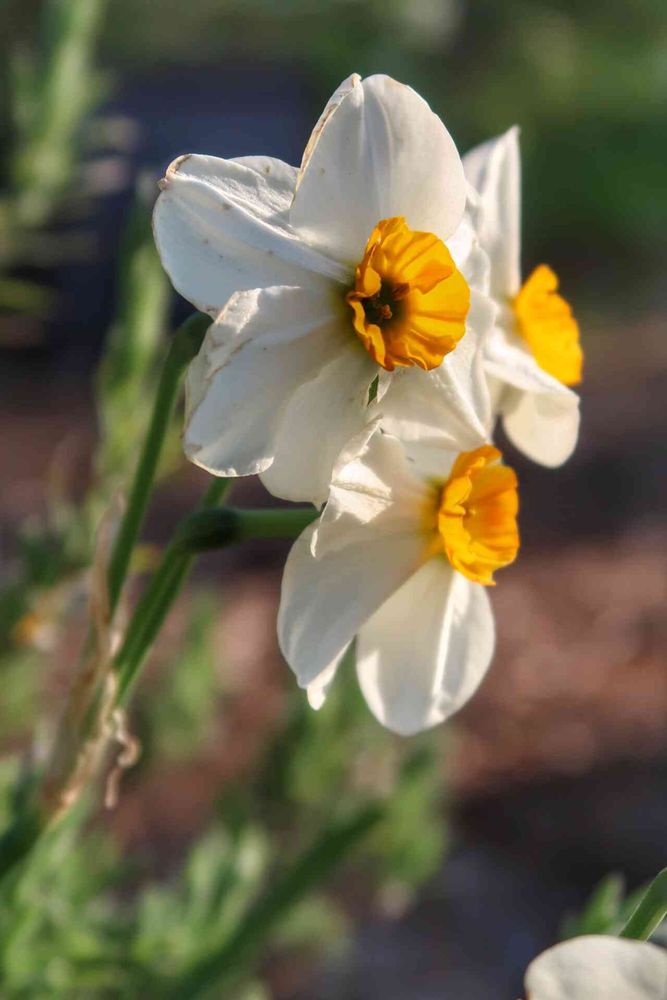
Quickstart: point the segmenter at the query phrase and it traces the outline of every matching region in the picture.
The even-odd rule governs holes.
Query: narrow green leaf
[[[650,885],[620,933],[620,937],[643,940],[647,940],[660,925],[667,915],[667,868],[664,868]]]

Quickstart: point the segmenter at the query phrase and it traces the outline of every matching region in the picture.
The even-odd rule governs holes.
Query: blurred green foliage
[[[604,877],[596,887],[585,906],[579,913],[566,916],[561,929],[561,937],[566,939],[584,935],[611,935],[643,940],[653,939],[655,943],[667,945],[667,869],[663,869],[650,884],[641,886],[632,893],[626,894],[624,877],[616,872]]]
[[[97,377],[96,396],[102,446],[96,455],[98,479],[118,482],[126,480],[138,439],[142,438],[149,419],[153,396],[165,348],[165,335],[170,304],[170,289],[153,241],[150,222],[153,194],[152,185],[140,182],[119,249],[117,307],[116,317],[108,334]],[[178,451],[177,438],[173,435],[167,464],[174,465]]]
[[[84,119],[99,102],[103,93],[101,77],[93,68],[93,53],[105,4],[104,0],[49,0],[44,5],[38,51],[30,54],[18,48],[13,51],[11,63],[13,94],[12,99],[14,138],[10,168],[11,185],[15,195],[13,223],[30,227],[47,222],[56,201],[67,190],[76,169],[82,140],[82,124]]]
[[[81,594],[84,581],[80,575],[90,562],[97,525],[114,492],[128,481],[136,460],[137,445],[148,424],[161,360],[164,353],[169,300],[167,280],[161,268],[150,230],[150,208],[140,187],[126,227],[119,262],[117,313],[107,339],[107,347],[97,373],[96,395],[99,435],[92,478],[83,502],[75,502],[69,494],[68,485],[62,481],[60,465],[65,454],[57,454],[46,476],[45,516],[29,520],[19,529],[17,554],[0,590],[0,651],[17,638],[14,629],[30,622],[25,616],[36,614],[43,624],[57,618]],[[177,428],[172,426],[158,474],[166,476],[182,461]]]
[[[217,624],[224,611],[219,596],[201,588],[193,596],[190,602],[187,625],[178,661],[169,663],[168,669],[161,672],[159,697],[141,700],[136,709],[144,714],[141,719],[142,742],[145,750],[148,743],[154,756],[167,763],[190,758],[208,745],[213,737],[214,725],[222,691],[216,659],[216,641],[219,637]],[[187,663],[187,669],[178,669],[178,662]]]
[[[570,915],[564,920],[562,928],[562,938],[566,939],[583,935],[608,934],[614,935],[618,934],[644,893],[645,886],[626,896],[625,887],[625,879],[617,873],[611,873],[603,878],[596,887],[586,905],[580,913]]]
[[[28,11],[9,1],[1,11],[3,71],[0,110],[3,134],[0,199],[0,309],[46,315],[54,296],[34,281],[15,269],[62,260],[77,242],[75,233],[54,239],[47,229],[67,205],[69,214],[85,192],[81,170],[83,153],[90,148],[84,123],[103,98],[107,87],[95,64],[95,50],[107,0],[46,0],[38,7],[36,23],[30,23],[24,38],[20,29]]]
[[[302,829],[308,831],[307,822],[325,822],[339,802],[363,803],[370,796],[384,795],[388,817],[374,835],[371,846],[375,869],[388,891],[398,889],[409,893],[436,870],[444,849],[444,826],[439,817],[442,800],[442,770],[438,762],[444,758],[444,733],[426,733],[405,743],[377,725],[370,715],[357,684],[353,650],[347,654],[324,705],[315,715],[303,698],[295,698],[291,719],[268,751],[264,766],[260,771],[261,791],[260,800],[280,822],[281,811],[300,813]]]
[[[164,881],[154,881],[155,860],[122,859],[112,837],[90,823],[90,805],[77,807],[58,828],[39,843],[27,866],[0,884],[0,992],[3,997],[108,997],[217,995],[223,981],[231,996],[261,995],[260,975],[267,956],[298,952],[302,956],[344,947],[349,921],[344,906],[319,890],[320,883],[338,863],[362,852],[366,895],[401,889],[403,905],[441,859],[440,770],[434,746],[425,738],[417,749],[379,729],[370,714],[352,711],[341,730],[334,731],[344,707],[353,708],[352,675],[341,681],[342,694],[318,714],[303,710],[302,694],[291,688],[285,717],[268,757],[280,757],[277,771],[263,764],[220,798],[217,818],[192,844],[181,868]],[[165,706],[150,684],[140,693],[133,726],[144,748],[140,768],[126,778],[126,795],[155,767],[168,768],[175,751],[184,753],[191,735],[190,760],[203,750],[201,738],[225,689],[213,667],[225,651],[211,641],[218,611],[210,600],[198,599],[185,642],[169,665]],[[9,818],[17,763],[6,761],[0,773],[0,823]]]

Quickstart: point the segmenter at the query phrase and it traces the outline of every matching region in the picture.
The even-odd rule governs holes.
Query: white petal
[[[330,97],[312,131],[304,151],[296,183],[297,188],[303,176],[306,168],[319,139],[320,135],[331,116],[353,88],[361,85],[361,75],[352,72],[339,86]]]
[[[217,321],[209,329],[200,353],[189,369],[186,384],[186,423],[184,445],[188,458],[216,475],[232,476],[253,474],[267,467],[274,458],[274,441],[281,411],[304,381],[315,376],[324,365],[338,354],[347,340],[327,297],[299,288],[275,288],[240,292],[233,295]]]
[[[491,263],[491,290],[499,298],[516,295],[521,284],[520,254],[521,192],[519,132],[516,126],[504,134],[477,147],[464,156],[463,161],[466,177],[481,196],[483,212],[478,227],[480,242],[489,255]]]
[[[580,419],[579,396],[542,369],[531,354],[517,339],[496,328],[487,340],[485,352],[485,369],[492,380],[499,380],[508,386],[500,395],[498,403],[507,435],[515,446],[534,461],[549,467],[557,467],[569,458],[577,443]]]
[[[361,629],[357,643],[357,670],[360,684],[368,705],[381,723],[401,735],[410,735],[440,723],[462,707],[475,691],[487,671],[494,648],[494,629],[493,616],[485,589],[455,572],[444,558],[436,557],[431,559],[394,594]]]
[[[539,394],[512,389],[504,396],[503,409],[503,425],[508,437],[517,448],[534,461],[551,468],[559,466],[571,456],[577,444],[580,420],[579,397],[571,391],[546,393]]]
[[[307,241],[334,258],[354,266],[359,262],[372,229],[382,219],[402,214],[411,228],[432,232],[444,240],[456,229],[465,208],[465,181],[461,161],[453,141],[443,124],[416,92],[386,76],[373,76],[361,82],[358,77],[350,78],[332,99],[313,133],[301,171],[290,217],[292,225]]]
[[[306,691],[309,704],[315,710],[319,710],[324,703],[328,694],[330,687],[334,680],[341,662],[348,648],[346,648],[307,686]]]
[[[364,544],[370,532],[380,532],[384,535],[415,534],[422,531],[425,510],[432,494],[429,484],[411,461],[402,442],[390,435],[384,434],[375,423],[351,442],[339,458],[334,469],[328,501],[320,519],[319,529],[314,539],[313,552],[318,558],[337,550]]]
[[[371,415],[367,404],[370,384],[376,373],[376,366],[358,341],[345,330],[344,343],[339,353],[319,370],[311,381],[304,381],[295,391],[276,423],[274,462],[261,476],[265,487],[276,496],[294,501],[307,500],[319,505],[325,501],[335,460],[346,442],[364,427]]]
[[[529,965],[525,978],[527,1000],[665,1000],[667,996],[667,951],[649,943],[611,937],[590,935],[565,941],[545,951]]]
[[[468,183],[466,208],[463,218],[454,232],[447,240],[447,246],[458,268],[466,279],[470,288],[488,294],[490,287],[490,262],[487,252],[483,249],[478,234],[482,212],[481,199],[473,187]]]
[[[448,446],[460,450],[467,450],[478,446],[488,439],[492,420],[489,392],[484,369],[483,344],[494,317],[494,308],[488,297],[473,291],[471,295],[471,307],[464,337],[438,368],[428,372],[413,368],[393,373],[387,384],[380,406],[383,417],[383,426],[391,433],[406,441],[439,440]]]
[[[362,625],[393,592],[417,569],[423,556],[423,541],[419,535],[387,533],[369,528],[356,544],[335,548],[317,559],[312,552],[317,526],[311,525],[299,538],[291,549],[284,572],[278,621],[278,638],[283,655],[295,673],[300,686],[307,688],[344,652]]]
[[[341,267],[303,244],[289,228],[288,213],[296,181],[296,170],[281,161],[266,157],[248,157],[237,160],[226,160],[209,156],[192,155],[181,157],[171,164],[162,183],[163,189],[156,203],[153,222],[156,242],[163,264],[176,289],[199,309],[214,315],[222,308],[231,294],[237,290],[269,286],[310,284],[319,281],[322,275],[349,285],[351,277]]]

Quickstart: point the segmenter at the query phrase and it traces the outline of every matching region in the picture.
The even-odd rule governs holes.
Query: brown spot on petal
[[[180,168],[185,162],[191,158],[192,154],[188,153],[187,154],[183,154],[173,160],[168,166],[164,180],[164,182],[168,184],[172,176],[179,171]]]

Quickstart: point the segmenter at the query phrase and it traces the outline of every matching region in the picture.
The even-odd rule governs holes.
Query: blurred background
[[[663,1],[485,0],[188,0],[5,0],[0,10],[0,411],[4,427],[0,451],[0,780],[7,802],[25,750],[47,747],[85,627],[85,576],[96,521],[135,460],[168,330],[191,310],[170,291],[152,249],[149,220],[158,177],[178,153],[269,154],[296,164],[328,94],[350,73],[387,73],[417,89],[444,120],[462,151],[518,122],[521,128],[524,183],[524,269],[549,262],[579,317],[586,357],[581,445],[566,466],[553,472],[530,464],[503,443],[521,478],[523,552],[493,593],[499,648],[489,675],[472,704],[446,728],[410,742],[391,738],[367,715],[348,669],[330,702],[317,716],[306,708],[276,647],[275,618],[285,545],[249,545],[200,559],[132,702],[129,724],[143,747],[140,761],[123,779],[118,806],[106,813],[93,796],[42,852],[0,915],[0,979],[3,997],[163,996],[157,974],[177,977],[218,949],[295,846],[323,833],[339,808],[373,795],[384,801],[388,817],[335,878],[288,909],[269,939],[249,950],[237,983],[213,995],[263,998],[516,1000],[527,961],[562,934],[616,920],[624,896],[664,866],[667,837],[667,450],[667,287],[664,262],[667,225],[667,13]],[[182,460],[174,425],[135,573],[137,590],[176,523],[199,499],[207,478]],[[245,480],[234,487],[234,503],[269,504],[258,482]]]

